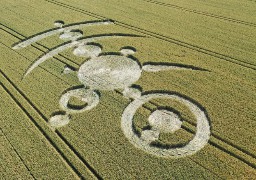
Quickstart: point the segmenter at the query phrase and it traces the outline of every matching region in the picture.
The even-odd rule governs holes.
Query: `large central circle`
[[[141,69],[138,63],[132,59],[124,56],[114,55],[103,55],[105,56],[96,57],[91,59],[83,64],[80,68],[78,72],[78,77],[80,82],[82,82],[85,86],[89,86],[91,89],[100,90],[106,90],[123,89],[131,85],[139,79],[141,75]]]

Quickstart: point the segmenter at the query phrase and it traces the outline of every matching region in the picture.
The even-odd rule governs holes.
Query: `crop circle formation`
[[[204,111],[199,108],[196,104],[185,98],[175,94],[161,93],[154,93],[150,94],[144,95],[137,99],[136,99],[127,106],[123,113],[121,122],[121,126],[123,131],[125,135],[134,146],[156,156],[178,158],[183,157],[194,154],[201,149],[206,145],[210,137],[210,126],[206,115]],[[153,112],[149,118],[149,123],[154,127],[150,130],[144,130],[140,138],[136,133],[133,128],[133,118],[138,108],[140,108],[143,104],[148,102],[153,99],[160,99],[168,99],[175,100],[183,104],[193,113],[197,120],[197,124],[196,133],[192,140],[189,143],[182,147],[172,148],[161,148],[151,145],[150,143],[158,139],[160,132],[173,132],[180,128],[182,122],[179,119],[177,115],[171,112],[163,111],[157,111]],[[163,127],[167,125],[169,127]]]
[[[104,55],[106,56],[101,56],[93,58],[83,64],[80,68],[78,72],[78,78],[84,85],[88,86],[92,89],[102,90],[106,90],[123,89],[130,86],[140,78],[141,74],[141,69],[137,62],[129,58],[124,56],[114,55]]]

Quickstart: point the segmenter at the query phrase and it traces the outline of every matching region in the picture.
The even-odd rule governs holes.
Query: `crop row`
[[[45,97],[44,102],[48,102],[48,101],[50,102],[53,101],[54,101],[49,99],[49,100],[47,100],[47,98]],[[40,86],[38,88],[41,89],[42,91],[45,91],[42,89],[41,88],[43,88],[42,86],[41,87]],[[78,150],[81,151],[81,147],[77,147]],[[51,95],[50,92],[49,95],[50,97],[54,96],[54,94]],[[40,108],[43,108],[43,103],[42,106],[40,106]],[[37,93],[39,90],[36,90],[34,89]],[[84,157],[86,154],[82,153]],[[58,101],[58,99],[54,98],[55,100]],[[113,99],[113,98],[110,98],[110,100],[109,101],[111,102],[111,99]],[[62,132],[65,133],[66,132],[66,130]],[[96,159],[94,158],[95,159],[94,161],[96,160],[99,160],[99,159]],[[105,129],[110,129],[110,127]],[[81,137],[82,139],[86,139],[86,138],[83,138]],[[37,81],[40,81],[40,79],[37,80]],[[108,107],[112,106],[111,104]],[[122,111],[119,111],[120,114]],[[76,147],[75,145],[72,146]],[[20,76],[22,73],[20,73]],[[40,96],[37,97],[40,98]],[[48,82],[47,84],[50,83]],[[120,173],[122,172],[119,171]],[[39,77],[39,75],[37,77]],[[55,96],[57,96],[57,94]],[[117,97],[116,99],[118,99]],[[49,108],[50,110],[51,108]],[[113,129],[112,127],[111,129]],[[113,108],[116,109],[116,108]],[[76,143],[73,143],[76,144]],[[86,157],[89,158],[89,157]],[[56,88],[58,88],[56,87]],[[18,74],[17,74],[18,75]],[[49,80],[49,79],[48,79]],[[42,81],[42,80],[41,80]],[[37,98],[36,99],[37,99]],[[35,99],[34,99],[35,100]],[[37,101],[38,101],[38,100]],[[117,101],[118,102],[118,101]],[[107,118],[108,119],[108,118]],[[76,128],[75,128],[76,129]],[[71,135],[70,135],[71,136]],[[72,136],[73,137],[73,136]],[[94,162],[95,163],[95,162]],[[112,164],[112,163],[111,163]],[[115,164],[115,163],[114,163]],[[102,167],[101,167],[102,168]],[[113,168],[113,167],[112,167]],[[104,172],[104,171],[103,171]],[[106,173],[107,173],[107,172]]]
[[[253,31],[249,28],[231,27],[234,26],[230,24],[228,29],[224,28],[227,24],[223,25],[219,21],[209,22],[212,26],[212,24],[220,23],[220,25],[223,29],[219,34],[212,35],[211,33],[217,33],[214,31],[210,31],[206,29],[203,32],[201,29],[200,24],[196,24],[192,27],[190,32],[183,32],[182,37],[180,34],[176,34],[177,37],[181,36],[180,38],[172,37],[166,34],[167,32],[173,34],[176,32],[182,33],[180,32],[189,28],[179,27],[180,25],[178,23],[177,27],[172,24],[162,22],[157,26],[151,24],[151,28],[147,28],[146,24],[149,24],[149,22],[153,22],[154,17],[159,17],[154,15],[151,20],[147,19],[143,19],[148,16],[140,17],[139,21],[144,21],[148,23],[141,23],[134,25],[135,20],[132,24],[124,20],[123,17],[115,16],[110,12],[106,12],[106,15],[101,15],[91,12],[92,8],[88,10],[84,7],[89,7],[80,5],[83,9],[76,7],[78,6],[71,5],[67,1],[64,3],[60,1],[52,0],[46,0],[46,1],[57,5],[69,9],[100,19],[114,19],[116,24],[122,27],[130,29],[138,32],[143,33],[151,37],[155,37],[162,40],[190,49],[194,51],[202,53],[236,64],[255,70],[255,65],[253,61],[254,54],[250,49],[252,44],[247,44],[247,48],[240,42],[250,42],[252,38],[248,36],[249,40],[242,40],[238,34],[246,30],[250,35]],[[96,10],[102,6],[111,5],[103,2],[93,7]],[[221,40],[215,37],[223,36],[221,38],[222,44],[226,44],[225,46],[218,44]],[[118,4],[112,5],[123,9],[126,6],[118,6]],[[229,38],[227,42],[225,39],[227,36],[227,32],[228,30]],[[131,15],[134,19],[138,19],[138,16]],[[235,29],[237,30],[231,33],[229,29]],[[169,14],[169,11],[162,11],[160,12],[164,13],[164,12]],[[196,22],[199,20],[190,20],[190,22]],[[193,43],[194,42],[200,43],[201,46]],[[124,10],[129,14],[128,8]],[[108,9],[115,8],[113,7],[105,7]],[[249,53],[243,54],[242,52],[246,51]],[[186,34],[186,40],[183,38]],[[176,18],[176,14],[172,16]],[[234,49],[235,45],[234,44],[238,46]],[[235,53],[240,51],[240,54]],[[205,34],[204,37],[200,35]],[[235,54],[237,57],[232,56]],[[176,20],[171,23],[173,23],[178,20]],[[232,36],[232,42],[230,38],[231,38]],[[245,56],[240,56],[242,54]],[[161,29],[161,32],[158,30]]]
[[[44,107],[44,102],[54,102],[54,101],[58,102],[58,98],[53,97],[55,96],[58,96],[58,91],[60,90],[57,90],[53,93],[48,91],[50,99],[44,96],[42,97],[45,98],[45,101],[39,102],[37,101],[40,101],[36,98],[43,99],[40,96],[47,90],[42,88],[44,86],[40,86],[42,89],[43,92],[40,94],[32,93],[32,90],[30,90],[26,89],[26,93],[27,91],[30,93],[30,97],[34,98],[33,99],[33,103],[34,101],[38,103],[39,103],[39,105],[40,109],[44,109],[43,112],[43,114],[48,113],[49,115],[49,110],[50,112],[52,108],[50,107],[54,107],[53,105],[49,107]],[[52,75],[49,76],[55,75],[55,79],[56,77],[57,79],[55,71],[59,72],[61,68],[58,68],[58,63],[48,63],[47,68],[44,69],[52,72]],[[93,137],[95,136],[86,136],[82,138],[82,139],[86,139],[87,138],[92,139],[90,140],[94,142],[96,148],[98,144],[98,143],[102,143],[101,141],[99,142],[96,140]],[[94,161],[87,156],[91,155],[89,154],[94,152],[92,148],[90,152],[91,153],[85,154],[87,153],[83,151],[81,154],[83,155],[81,156],[86,156],[92,161],[97,164],[97,157]],[[44,81],[45,80],[40,79],[40,75],[37,75],[37,79],[36,80],[40,82],[44,82],[45,83],[44,85],[48,84],[48,80]],[[80,129],[77,133],[81,138],[84,134],[86,135],[86,131],[80,135],[81,132],[84,132],[84,130]],[[31,54],[26,57],[31,60],[39,53],[35,53],[35,55],[31,55]],[[112,101],[111,101],[113,96],[111,96],[107,102],[110,102],[109,106],[112,106]],[[74,136],[74,140],[75,138],[77,142],[80,142],[82,140]],[[78,143],[72,142],[72,143],[74,147],[79,146]],[[100,152],[105,154],[103,148],[99,148]],[[107,162],[110,157],[111,159],[111,156],[109,157],[106,156],[105,158],[105,162]],[[34,88],[33,91],[39,92],[39,90],[40,88],[37,89],[33,87]],[[105,129],[117,129],[110,126]],[[54,88],[56,87],[57,89],[59,84],[55,85],[57,86],[50,86],[50,87]],[[19,75],[21,76],[22,75],[22,71],[20,71],[20,73],[16,75],[18,76]],[[81,147],[78,147],[78,151],[82,152],[81,151]],[[29,85],[28,83],[30,82],[26,82],[25,85],[27,86]],[[76,131],[77,131],[77,128],[73,128],[75,129],[71,132]],[[91,133],[90,129],[87,129],[87,131]],[[72,141],[71,137],[68,141],[68,142]],[[97,165],[99,166],[103,169],[102,165]],[[83,118],[79,116],[76,118],[80,118],[83,119]],[[55,67],[56,69],[52,69],[51,67]],[[55,81],[55,83],[59,81],[60,79],[58,78],[59,80]],[[72,85],[72,83],[68,83],[68,85]],[[119,107],[119,109],[118,111],[122,112]],[[123,172],[121,171],[118,172],[120,173],[119,175]],[[119,97],[118,97],[114,99],[117,99],[118,101]],[[73,137],[72,133],[69,135]],[[118,109],[119,106],[115,106],[118,107],[115,109]],[[84,146],[86,150],[86,148],[88,146]],[[76,82],[74,81],[71,79],[72,82]],[[35,97],[31,97],[34,95],[35,95]],[[90,126],[88,127],[94,127],[92,126],[94,125]],[[107,172],[107,169],[104,171]],[[11,76],[14,76],[12,75],[8,74]],[[51,97],[53,98],[51,101]],[[64,137],[68,137],[70,136],[66,136]],[[108,168],[112,168],[114,167],[110,167]],[[168,87],[164,87],[167,88],[168,90]],[[62,132],[65,133],[66,131]],[[63,67],[63,65],[60,66]],[[14,69],[16,68],[14,67],[13,67]],[[64,87],[62,86],[61,86],[62,88]],[[100,129],[103,130],[105,130],[104,129]],[[107,130],[106,134],[108,132]],[[20,55],[22,54],[21,52]],[[159,86],[160,87],[163,85]],[[103,109],[105,108],[100,108]],[[94,114],[96,113],[95,111]],[[118,158],[117,161],[118,163]]]

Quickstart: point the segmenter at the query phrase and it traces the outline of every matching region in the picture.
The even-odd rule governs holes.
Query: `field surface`
[[[256,2],[251,0],[218,0],[212,1],[190,0],[83,0],[1,0],[0,5],[0,179],[256,179]]]

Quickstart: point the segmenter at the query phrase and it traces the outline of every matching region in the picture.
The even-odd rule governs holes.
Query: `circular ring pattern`
[[[209,122],[206,115],[204,111],[199,108],[196,104],[185,98],[175,94],[163,93],[153,93],[144,95],[137,99],[131,102],[125,109],[122,115],[121,126],[124,134],[128,139],[134,146],[147,152],[154,155],[162,157],[178,158],[183,157],[194,154],[201,149],[206,145],[210,137],[210,127]],[[193,113],[197,120],[197,125],[196,129],[197,131],[193,139],[189,143],[182,147],[162,149],[154,146],[150,146],[148,142],[138,137],[138,135],[134,133],[133,126],[133,118],[138,108],[144,104],[155,98],[175,100],[183,104]]]
[[[80,113],[91,109],[95,107],[99,102],[99,95],[95,92],[89,89],[81,88],[80,89],[76,89],[68,91],[67,93],[63,94],[59,102],[61,109],[65,110],[68,113]],[[76,108],[72,108],[68,105],[71,97],[75,97],[87,103],[88,104],[84,107],[78,109]]]

